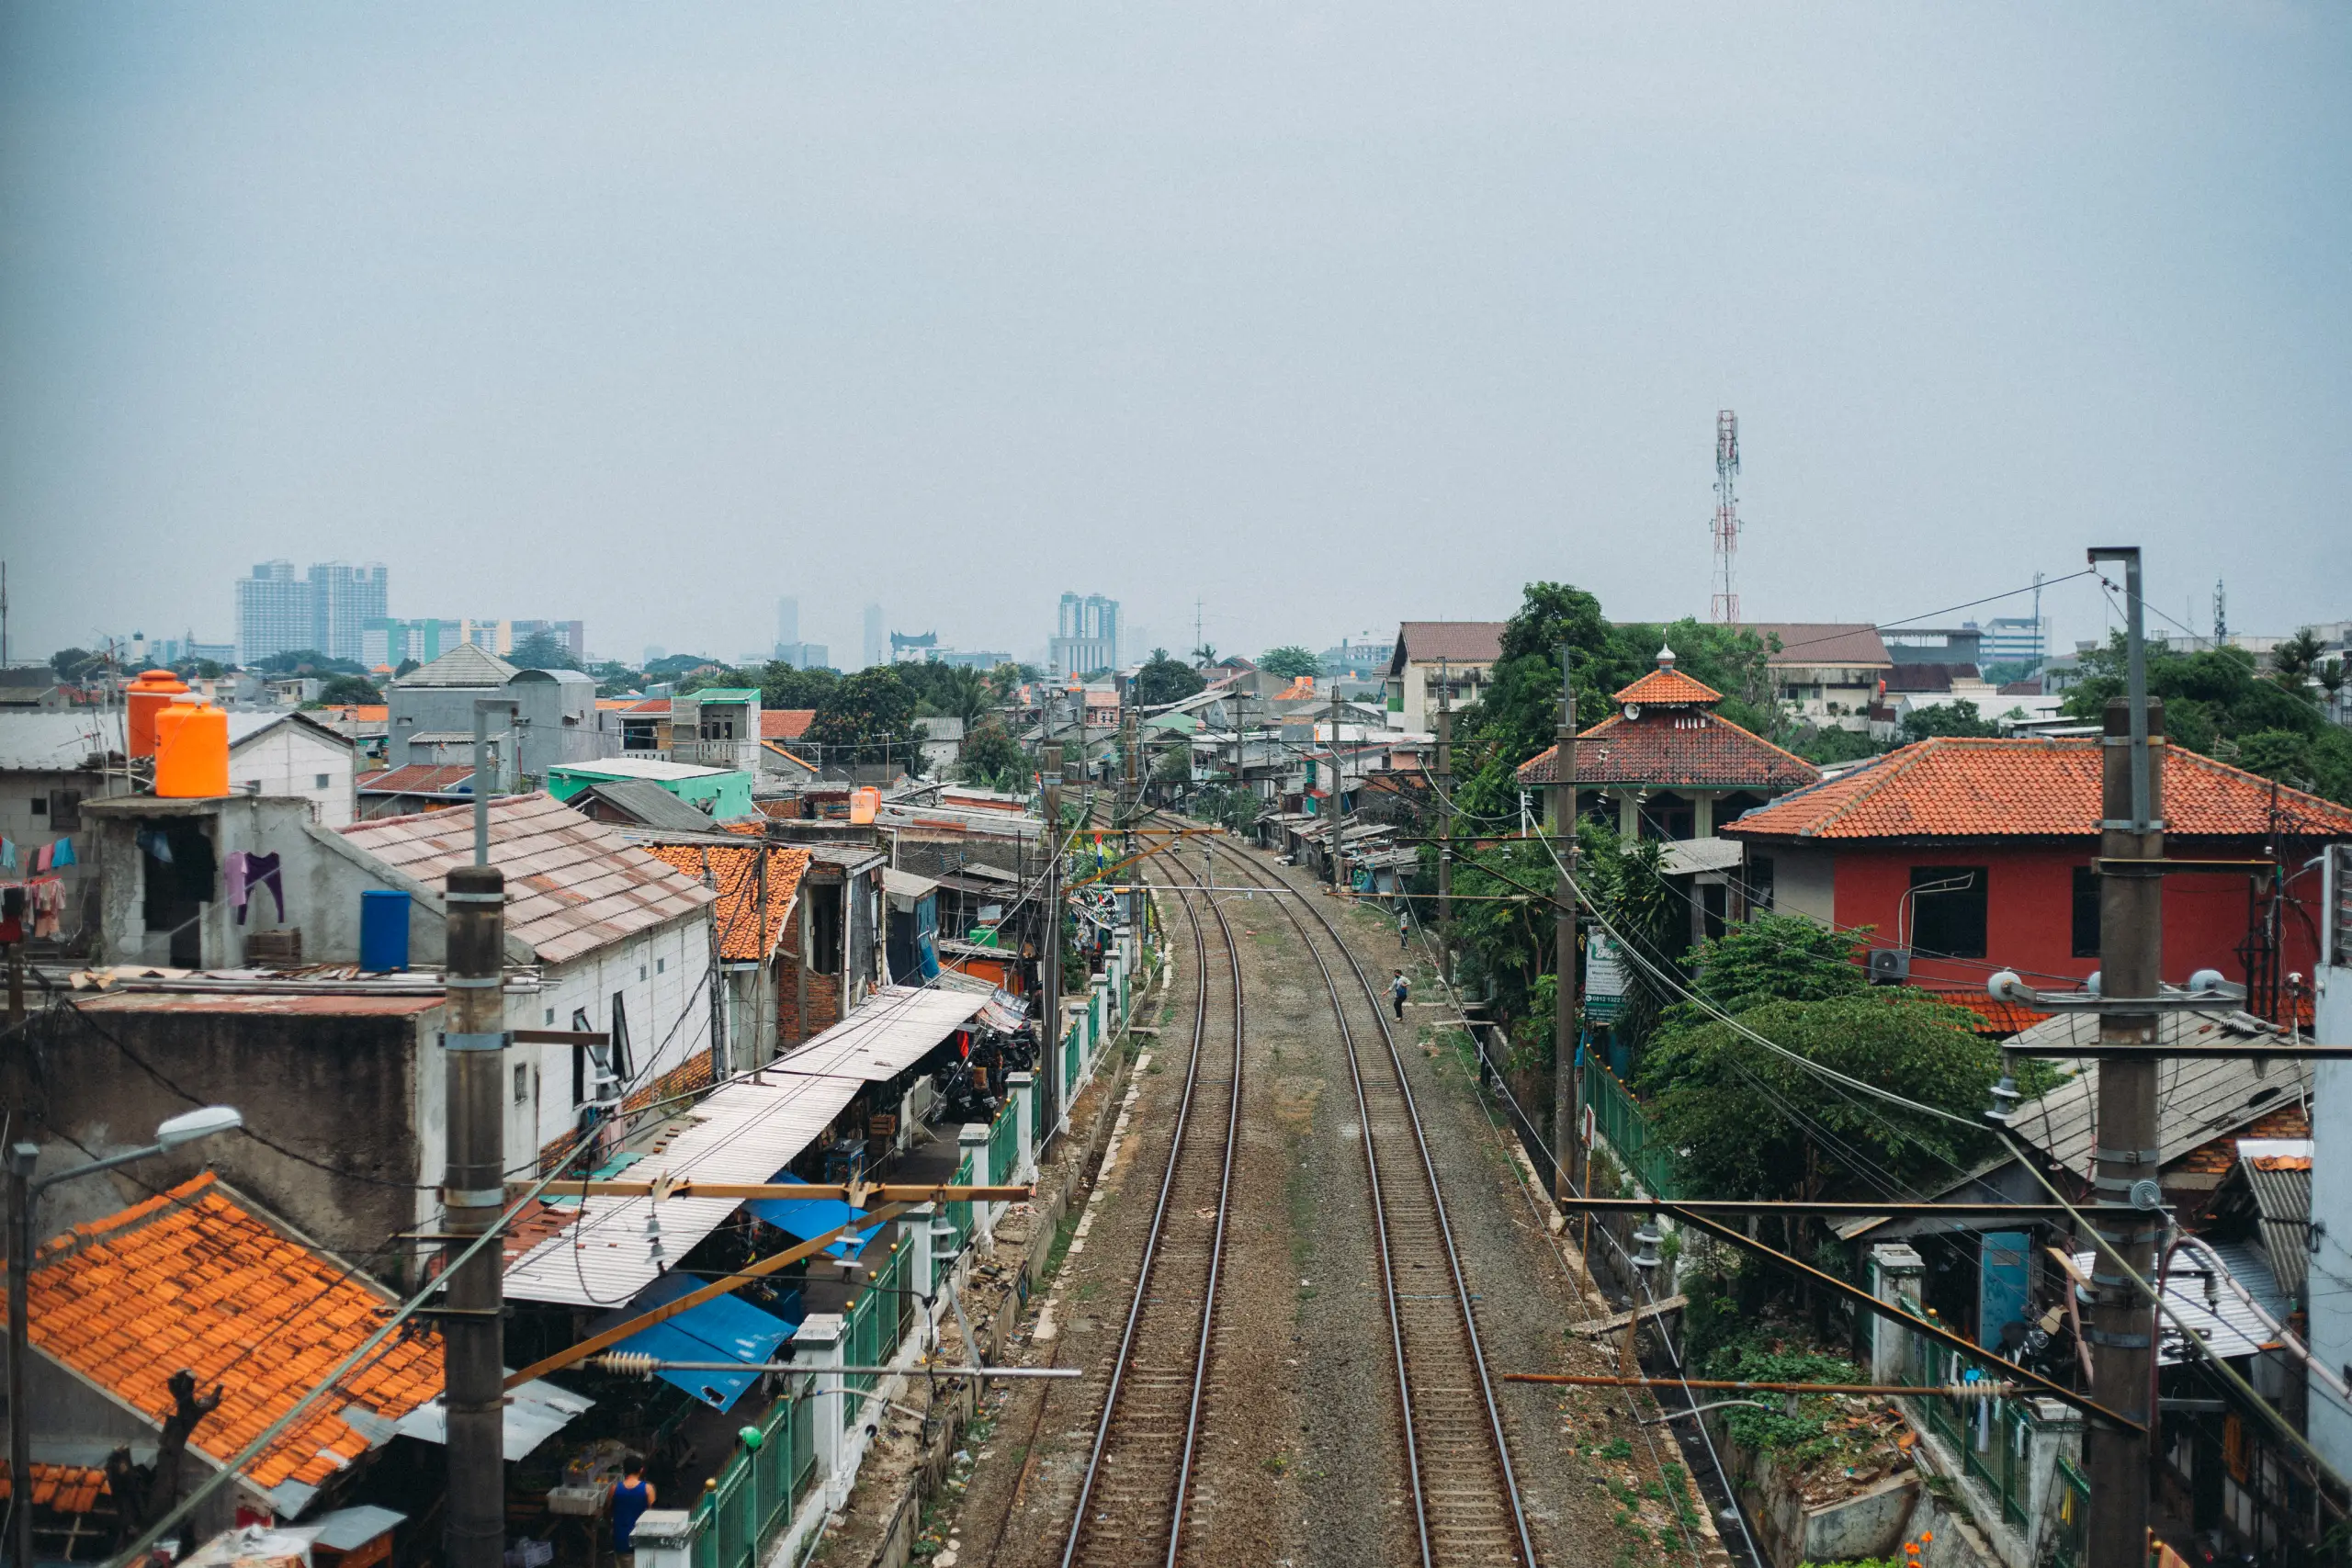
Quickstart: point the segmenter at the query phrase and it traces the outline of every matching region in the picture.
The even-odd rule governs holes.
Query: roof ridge
[[[1767,738],[1711,710],[1704,710],[1703,716],[1734,731],[1804,767],[1819,773],[1820,766],[1777,744]]]
[[[217,1174],[208,1169],[176,1185],[110,1214],[74,1226],[43,1243],[32,1260],[35,1268],[78,1254],[88,1247],[141,1227],[167,1211],[189,1207],[203,1191],[219,1184]]]

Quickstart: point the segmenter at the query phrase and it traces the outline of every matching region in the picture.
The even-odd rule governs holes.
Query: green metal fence
[[[968,1201],[952,1201],[944,1204],[943,1213],[951,1233],[934,1235],[933,1289],[936,1291],[939,1281],[946,1277],[973,1227],[972,1203]],[[950,1185],[970,1185],[972,1180],[972,1161],[967,1152],[950,1179]]]
[[[2031,1444],[2036,1423],[2029,1403],[2020,1400],[1963,1401],[1925,1392],[1965,1381],[1971,1369],[1983,1367],[1985,1358],[1973,1358],[1917,1334],[1911,1334],[1902,1381],[1924,1391],[1912,1404],[1927,1427],[1961,1454],[1965,1471],[1995,1495],[2005,1520],[2022,1529],[2030,1523]],[[1905,1301],[1905,1312],[1916,1310]]]
[[[1063,1049],[1064,1073],[1062,1079],[1062,1092],[1066,1095],[1070,1094],[1079,1078],[1081,1060],[1080,1050],[1080,1040],[1083,1025],[1081,1021],[1074,1021],[1065,1038]]]
[[[2077,1568],[2086,1555],[2088,1485],[2085,1478],[2062,1456],[2056,1463],[2057,1480],[2056,1519],[2051,1541],[2052,1568]]]
[[[694,1568],[755,1568],[769,1544],[788,1525],[794,1506],[805,1495],[815,1476],[814,1401],[786,1396],[777,1400],[757,1427],[762,1440],[757,1449],[741,1446],[717,1476],[711,1479],[694,1507]]]
[[[1637,1102],[1608,1068],[1588,1055],[1583,1077],[1585,1103],[1593,1110],[1597,1128],[1651,1196],[1670,1200],[1681,1196],[1673,1150],[1661,1138],[1654,1142],[1652,1132]]]
[[[995,1185],[1010,1182],[1019,1163],[1018,1134],[1019,1108],[1009,1098],[999,1112],[991,1128],[988,1145],[989,1162],[987,1184]]]

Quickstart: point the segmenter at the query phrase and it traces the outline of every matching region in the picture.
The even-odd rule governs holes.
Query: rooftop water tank
[[[229,736],[226,712],[208,704],[174,700],[156,711],[155,795],[170,798],[210,798],[229,795]]]

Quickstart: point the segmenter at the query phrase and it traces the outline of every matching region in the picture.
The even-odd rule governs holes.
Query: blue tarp
[[[612,1349],[683,1361],[731,1359],[758,1364],[774,1359],[777,1347],[796,1334],[797,1326],[731,1294],[710,1300],[616,1343]],[[724,1413],[763,1374],[748,1370],[741,1372],[709,1371],[663,1371],[655,1374]],[[664,1275],[625,1309],[631,1315],[662,1305],[709,1282],[690,1276]]]
[[[792,1235],[806,1241],[863,1216],[865,1212],[836,1200],[799,1200],[762,1199],[748,1201],[744,1206],[762,1220]],[[854,1258],[886,1222],[880,1222],[829,1243],[823,1251],[843,1258]],[[799,1179],[786,1172],[777,1172],[769,1179],[773,1183],[797,1183]]]

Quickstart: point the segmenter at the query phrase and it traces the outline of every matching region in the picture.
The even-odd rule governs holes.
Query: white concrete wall
[[[1833,857],[1827,851],[1749,844],[1745,853],[1750,862],[1767,856],[1774,863],[1774,913],[1801,915],[1826,925],[1835,925]]]
[[[314,803],[317,821],[327,828],[345,827],[355,819],[354,750],[349,745],[294,723],[281,721],[231,751],[230,774],[232,790],[257,784],[262,795],[300,796]]]

